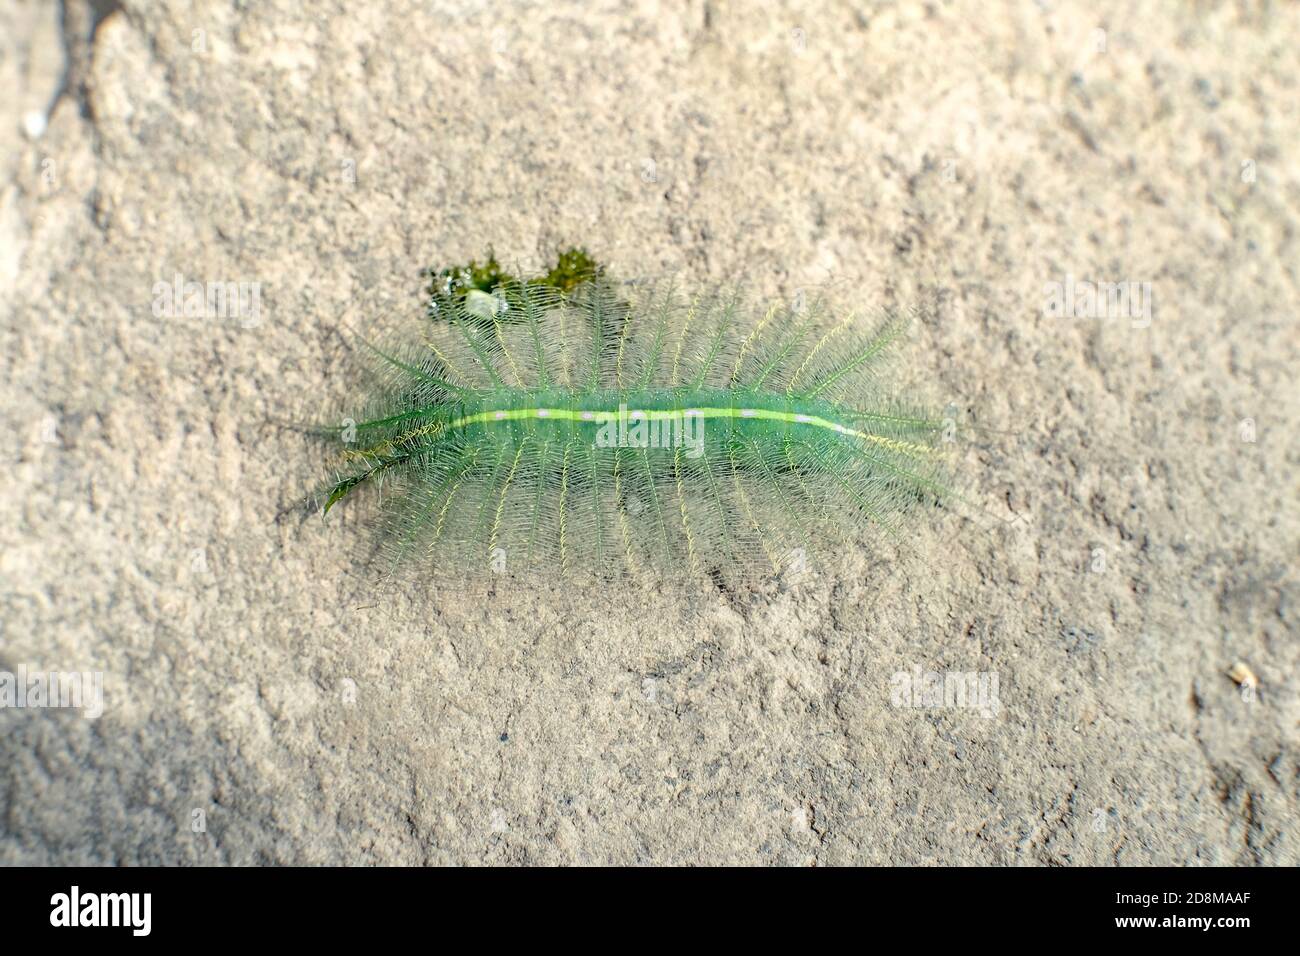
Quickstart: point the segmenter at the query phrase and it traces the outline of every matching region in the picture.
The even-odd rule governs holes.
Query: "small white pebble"
[[[1230,678],[1239,685],[1254,688],[1258,686],[1259,682],[1258,678],[1248,665],[1243,662],[1237,662],[1227,673]]]
[[[33,140],[41,138],[47,129],[47,118],[44,112],[37,110],[32,110],[23,115],[23,129],[27,136]]]

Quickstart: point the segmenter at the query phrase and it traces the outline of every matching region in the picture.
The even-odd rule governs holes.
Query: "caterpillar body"
[[[393,561],[419,556],[437,566],[477,573],[547,569],[559,574],[780,572],[834,541],[850,541],[864,525],[896,533],[899,515],[918,500],[943,496],[936,451],[943,424],[882,393],[874,378],[879,360],[904,326],[892,315],[865,336],[853,314],[831,323],[822,299],[756,310],[736,291],[687,296],[673,283],[624,286],[598,277],[566,294],[541,284],[513,281],[492,293],[437,300],[420,336],[371,345],[380,384],[369,404],[330,431],[345,443],[344,464],[323,492],[325,512],[362,485],[385,485],[383,544]]]

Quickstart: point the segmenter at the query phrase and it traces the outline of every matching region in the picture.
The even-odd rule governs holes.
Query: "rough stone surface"
[[[59,709],[0,710],[0,863],[627,863],[1300,864],[1297,440],[1300,7],[1293,4],[898,3],[856,13],[839,3],[318,3],[140,2],[10,2],[0,7],[0,329],[0,418],[12,455],[0,504],[0,667],[105,672],[105,714],[96,721]],[[631,587],[603,594],[507,583],[470,595],[428,581],[375,603],[348,556],[362,516],[300,521],[292,506],[321,464],[300,439],[269,422],[306,401],[337,399],[340,332],[391,310],[418,309],[419,269],[483,254],[532,263],[578,241],[622,276],[673,271],[698,284],[746,276],[762,295],[785,296],[808,282],[849,281],[865,307],[929,296],[938,306],[905,353],[908,370],[977,431],[960,458],[976,515],[926,514],[905,546],[847,552],[801,579],[742,594]],[[258,321],[156,317],[154,284],[185,279],[260,283]],[[999,712],[893,706],[891,676],[914,669],[998,675]],[[1046,287],[1073,279],[1152,284],[1151,320],[1047,315]],[[1226,672],[1240,661],[1259,676],[1257,693],[1244,693]]]

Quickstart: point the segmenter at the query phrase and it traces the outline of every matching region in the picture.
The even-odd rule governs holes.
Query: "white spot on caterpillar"
[[[742,409],[741,412],[742,417],[754,417],[756,413],[754,409]]]
[[[645,417],[645,412],[637,410],[630,413],[630,418],[633,420],[639,420]]]
[[[583,420],[589,421],[594,419],[594,413],[590,411],[584,411],[580,414]]]
[[[812,421],[811,417],[805,414],[797,414],[795,417],[796,422],[801,423],[809,423]]]
[[[502,420],[506,417],[506,413],[503,411],[497,411],[494,416],[496,420]]]
[[[703,413],[698,409],[686,409],[683,414],[687,417],[698,417]]]
[[[543,408],[539,408],[536,412],[538,418],[543,418],[547,417],[550,413],[548,409]]]

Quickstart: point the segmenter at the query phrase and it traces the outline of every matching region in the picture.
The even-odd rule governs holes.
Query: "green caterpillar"
[[[363,485],[384,485],[384,544],[393,562],[419,555],[437,565],[473,574],[546,568],[558,574],[778,572],[869,524],[895,534],[898,515],[917,500],[944,495],[937,455],[943,424],[880,392],[873,382],[878,360],[904,327],[893,317],[864,337],[853,315],[828,324],[822,299],[754,311],[739,293],[720,291],[688,297],[671,282],[623,286],[599,276],[566,292],[547,283],[510,280],[487,292],[433,299],[434,316],[419,339],[372,345],[380,385],[370,403],[329,433],[345,443],[345,463],[323,492],[325,512]]]

